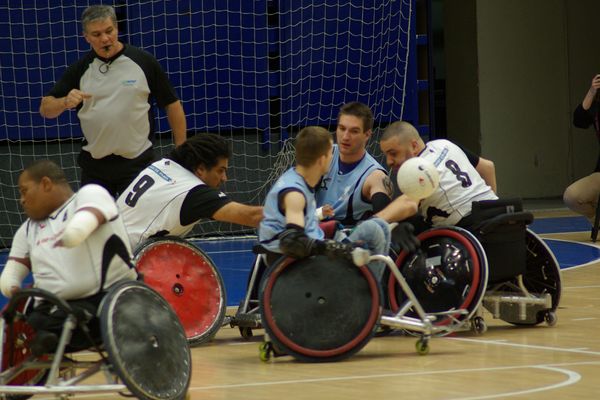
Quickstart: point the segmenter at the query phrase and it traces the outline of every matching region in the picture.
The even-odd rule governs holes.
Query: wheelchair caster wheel
[[[253,333],[252,328],[248,327],[240,327],[239,330],[240,334],[243,339],[248,340],[253,337]]]
[[[430,352],[429,351],[428,339],[424,338],[420,338],[416,343],[416,350],[419,355],[426,355]]]
[[[273,352],[272,344],[269,342],[264,342],[259,345],[259,357],[261,361],[265,362],[269,361]]]
[[[482,334],[486,332],[487,330],[487,325],[482,317],[476,317],[471,321],[473,331],[477,334]]]
[[[549,311],[544,315],[544,319],[547,325],[550,326],[555,326],[557,322],[557,317],[555,312],[553,311]]]

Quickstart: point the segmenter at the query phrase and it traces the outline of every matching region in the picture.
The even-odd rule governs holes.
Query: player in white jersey
[[[390,168],[397,170],[407,159],[418,156],[428,159],[434,164],[440,175],[440,183],[438,189],[429,197],[420,202],[419,209],[427,224],[435,226],[446,225],[463,225],[470,214],[473,201],[488,200],[493,200],[498,198],[492,189],[486,182],[461,148],[449,141],[443,139],[431,141],[425,144],[415,128],[407,122],[399,121],[390,125],[385,129],[380,141],[381,150],[386,156],[386,162]],[[490,161],[484,160],[480,167],[483,173],[495,187],[495,174],[489,174]],[[397,199],[391,203],[387,211],[391,213],[401,210]],[[401,195],[399,199],[407,196]]]
[[[132,247],[136,247],[148,238],[167,235],[184,236],[202,219],[210,219],[253,227],[257,227],[262,217],[262,207],[245,205],[231,200],[219,188],[227,179],[226,171],[231,153],[228,143],[220,136],[212,134],[200,134],[190,138],[172,151],[167,157],[155,162],[141,172],[117,200],[117,205],[123,217]]]
[[[27,167],[19,177],[20,202],[28,218],[16,232],[6,265],[0,277],[0,287],[3,294],[9,297],[20,288],[25,277],[31,272],[33,276],[34,286],[51,292],[88,316],[91,324],[98,323],[95,317],[98,306],[107,289],[119,280],[137,280],[137,274],[131,263],[131,251],[125,229],[114,201],[109,193],[102,187],[94,184],[83,186],[77,193],[73,192],[62,170],[52,161],[40,160]],[[28,322],[37,332],[36,339],[32,345],[34,353],[41,354],[54,348],[66,315],[46,302],[40,302],[27,317]],[[90,345],[76,329],[70,343],[75,349],[79,346],[86,347]]]

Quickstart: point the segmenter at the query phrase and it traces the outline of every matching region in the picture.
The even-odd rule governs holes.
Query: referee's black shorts
[[[155,161],[155,156],[152,146],[135,159],[129,159],[116,155],[111,155],[98,159],[94,159],[89,152],[82,150],[79,155],[78,160],[82,172],[81,181],[81,185],[93,183],[98,184],[106,188],[115,199],[120,195],[142,170]]]

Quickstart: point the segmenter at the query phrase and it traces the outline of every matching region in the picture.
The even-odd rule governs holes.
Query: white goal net
[[[78,188],[79,172],[76,162],[82,139],[76,112],[66,112],[56,119],[43,119],[38,112],[41,97],[50,90],[67,66],[90,50],[81,34],[80,15],[87,5],[101,3],[113,5],[118,14],[120,40],[149,51],[163,66],[183,103],[190,135],[206,132],[218,133],[231,141],[233,153],[224,190],[236,201],[260,204],[274,179],[293,163],[293,147],[288,140],[303,126],[318,125],[334,130],[339,107],[349,101],[360,101],[371,106],[377,127],[410,116],[416,89],[416,77],[411,76],[409,65],[414,49],[414,0],[228,0],[174,1],[163,0],[97,1],[3,0],[0,4],[0,249],[9,247],[14,233],[24,219],[18,200],[17,177],[24,166],[35,159],[52,158],[65,169],[74,189]],[[165,154],[171,147],[169,127],[163,110],[156,110],[156,153]],[[243,228],[226,224],[206,223],[193,230],[196,235],[222,235],[242,232]]]

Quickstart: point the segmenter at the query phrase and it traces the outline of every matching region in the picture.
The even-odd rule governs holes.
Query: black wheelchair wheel
[[[538,296],[549,294],[551,298],[551,308],[533,309],[533,312],[529,312],[525,320],[519,318],[517,312],[500,312],[501,319],[515,325],[526,326],[537,325],[553,317],[556,310],[559,304],[562,290],[561,283],[561,274],[559,265],[553,253],[541,238],[528,229],[526,236],[526,246],[527,250],[526,259],[526,269],[522,276],[523,284],[529,293]],[[499,287],[499,291],[513,291],[517,294],[522,294],[518,287],[517,277],[513,279]],[[505,304],[500,306],[506,308],[511,307],[515,308],[517,305],[509,305]]]
[[[109,359],[117,375],[134,395],[141,399],[154,400],[176,400],[185,398],[191,378],[191,354],[184,330],[172,308],[158,293],[141,282],[127,281],[115,285],[110,289],[101,306],[100,315],[101,331],[104,345]]]
[[[379,287],[367,266],[357,267],[350,262],[340,259],[333,260],[323,256],[315,256],[299,260],[288,258],[279,261],[269,269],[261,285],[260,304],[261,319],[265,330],[278,352],[291,355],[300,361],[315,362],[336,361],[346,358],[359,351],[372,337],[377,327],[381,311]]]
[[[482,246],[472,234],[459,227],[432,228],[418,235],[422,245],[417,253],[408,254],[401,252],[396,261],[397,266],[426,313],[438,313],[462,309],[468,312],[464,314],[452,314],[448,316],[441,316],[433,323],[438,326],[464,322],[471,318],[481,303],[487,286],[488,270],[487,261]],[[408,299],[392,273],[388,281],[388,295],[392,311],[397,312]],[[416,317],[417,313],[411,309],[406,315]]]

